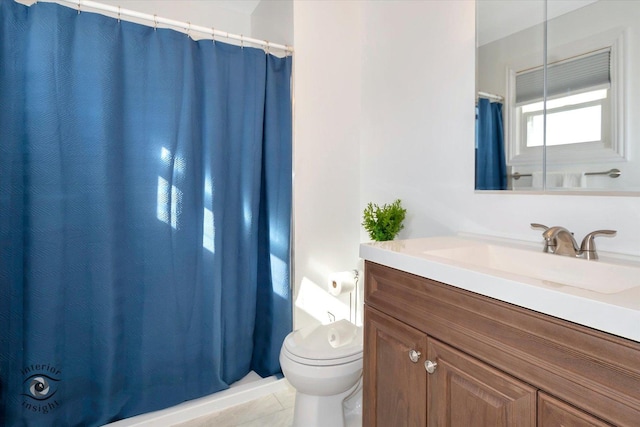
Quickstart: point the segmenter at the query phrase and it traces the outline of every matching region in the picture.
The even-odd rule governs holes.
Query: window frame
[[[599,142],[572,144],[546,147],[546,160],[548,165],[559,164],[585,164],[615,162],[627,159],[626,140],[627,131],[626,116],[626,95],[627,79],[624,65],[626,53],[625,48],[625,41],[627,30],[616,29],[579,41],[548,49],[548,62],[555,62],[563,58],[570,58],[592,51],[609,48],[611,53],[610,61],[611,67],[611,82],[608,95],[610,101],[603,111],[603,129],[608,126],[608,143]],[[516,94],[516,70],[524,70],[539,66],[541,54],[520,58],[507,66],[507,83],[505,105],[505,125],[508,136],[506,148],[507,166],[535,166],[543,159],[543,147],[524,147],[522,136],[526,130],[519,107],[515,104]],[[581,92],[595,90],[599,88],[595,86]]]

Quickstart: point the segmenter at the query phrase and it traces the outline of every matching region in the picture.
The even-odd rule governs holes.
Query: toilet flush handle
[[[414,349],[411,349],[409,352],[409,360],[410,358],[411,362],[416,363],[419,361],[421,354],[421,352]]]

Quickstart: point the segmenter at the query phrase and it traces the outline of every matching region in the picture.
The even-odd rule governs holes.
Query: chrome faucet
[[[579,249],[575,240],[571,232],[563,227],[555,226],[547,229],[542,235],[551,252],[559,255],[563,255],[577,257],[579,252]],[[555,242],[555,247],[551,244]]]
[[[601,235],[615,236],[617,232],[614,230],[599,230],[586,234],[579,248],[571,232],[565,228],[560,226],[548,227],[541,224],[532,223],[531,226],[534,228],[544,229],[542,235],[545,240],[545,245],[542,252],[554,253],[560,255],[575,257],[581,257],[590,260],[597,260],[598,256],[595,245],[595,237]]]

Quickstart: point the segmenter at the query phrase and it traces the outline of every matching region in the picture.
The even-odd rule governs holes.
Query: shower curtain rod
[[[500,95],[490,93],[486,92],[478,91],[478,97],[481,97],[486,98],[491,100],[502,101],[503,101],[504,98]]]
[[[45,0],[55,2],[75,7],[79,13],[82,11],[83,7],[117,14],[119,19],[122,16],[127,16],[144,20],[153,23],[155,28],[159,24],[182,28],[190,37],[192,32],[196,32],[209,35],[213,38],[217,36],[239,41],[243,44],[249,43],[263,47],[267,52],[271,49],[276,49],[284,51],[288,54],[294,52],[293,47],[285,45],[274,43],[264,40],[247,37],[222,31],[196,25],[193,25],[189,22],[184,22],[143,13],[135,11],[88,0]]]

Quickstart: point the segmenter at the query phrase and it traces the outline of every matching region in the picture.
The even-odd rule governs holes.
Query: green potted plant
[[[370,238],[375,241],[384,241],[393,240],[400,231],[404,228],[403,223],[406,213],[406,209],[402,208],[400,199],[398,199],[390,204],[385,204],[381,207],[376,204],[369,203],[364,211],[362,225],[368,233]]]

